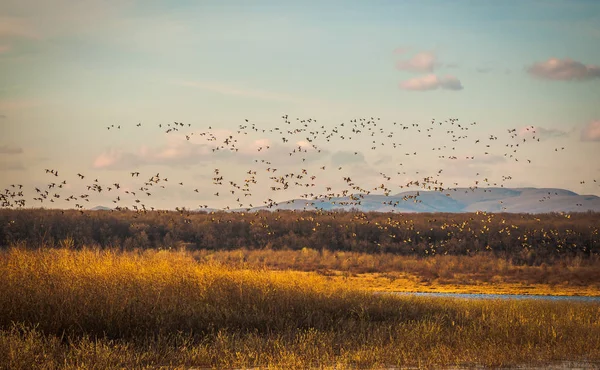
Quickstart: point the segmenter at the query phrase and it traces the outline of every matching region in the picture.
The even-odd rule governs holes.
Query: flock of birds
[[[322,124],[313,118],[301,119],[283,115],[281,124],[276,127],[259,126],[247,119],[234,130],[227,131],[209,129],[193,130],[192,124],[179,122],[157,124],[165,135],[179,135],[190,145],[208,145],[212,154],[227,153],[240,156],[248,167],[242,172],[231,174],[232,166],[213,169],[211,183],[192,186],[189,190],[191,199],[195,194],[208,194],[210,185],[217,188],[209,190],[213,197],[226,197],[230,205],[220,209],[246,211],[257,207],[270,209],[279,205],[277,193],[292,193],[306,201],[304,209],[314,209],[320,201],[326,200],[340,206],[359,206],[366,195],[377,194],[388,196],[398,189],[420,189],[440,192],[448,196],[460,185],[456,182],[447,184],[443,181],[444,167],[427,174],[405,169],[418,162],[423,152],[433,153],[438,161],[457,161],[464,163],[493,157],[529,165],[533,159],[521,156],[524,146],[540,143],[540,138],[532,125],[521,132],[513,128],[496,135],[487,135],[475,138],[469,131],[476,126],[475,122],[465,124],[454,118],[441,121],[432,120],[424,124],[383,123],[379,117],[355,118],[332,127]],[[60,202],[68,208],[75,208],[83,212],[89,205],[95,194],[110,194],[114,210],[130,209],[139,212],[155,211],[151,199],[165,189],[175,187],[184,188],[184,181],[170,180],[162,171],[148,173],[139,168],[129,170],[124,181],[105,181],[80,173],[65,176],[63,170],[58,168],[46,168],[47,183],[34,187],[33,197],[27,197],[24,184],[11,184],[0,193],[0,208],[13,208],[55,206]],[[402,157],[395,165],[394,173],[379,172],[380,183],[375,186],[369,185],[345,171],[346,164],[363,160],[364,156],[359,147],[367,152],[390,148],[397,158]],[[503,185],[514,178],[509,173],[494,181],[478,172],[473,175],[473,181],[463,188],[473,189]],[[343,152],[345,159],[339,163],[332,162],[330,148],[342,146],[354,148]],[[403,201],[419,202],[419,190],[413,195],[407,195],[401,200],[381,202],[396,208]],[[247,146],[248,138],[267,135],[277,138],[269,141],[255,141],[255,146]],[[130,126],[118,124],[105,127],[109,131],[119,131]],[[459,149],[471,146],[479,151],[466,155]],[[216,210],[207,204],[199,204],[198,209]],[[148,126],[138,122],[132,128],[142,130]],[[401,141],[409,133],[419,140]],[[266,189],[270,195],[256,201],[257,194],[264,194]],[[564,151],[565,147],[555,147],[554,152]],[[249,147],[256,154],[252,159]],[[429,148],[424,143],[433,143]]]

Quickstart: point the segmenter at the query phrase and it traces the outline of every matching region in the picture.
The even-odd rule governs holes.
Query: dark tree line
[[[305,247],[316,249],[426,256],[440,254],[465,255],[485,252],[508,257],[524,263],[548,262],[565,255],[583,257],[600,254],[600,213],[546,214],[537,215],[500,213],[430,214],[395,214],[385,213],[292,211],[245,213],[211,213],[180,211],[161,212],[107,211],[90,211],[30,209],[24,210],[0,209],[0,246],[22,245],[31,248],[60,246],[74,248],[97,246],[102,248],[137,249],[184,247],[190,249],[212,249],[217,250],[243,248],[301,249]]]

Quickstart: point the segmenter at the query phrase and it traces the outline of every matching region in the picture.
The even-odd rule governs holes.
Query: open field
[[[373,294],[314,273],[286,271],[270,271],[258,268],[239,268],[219,262],[198,262],[190,252],[161,251],[121,252],[93,249],[80,250],[48,249],[28,250],[12,248],[0,252],[0,368],[137,368],[162,366],[235,367],[269,366],[274,368],[419,366],[424,367],[479,364],[489,366],[545,363],[559,361],[600,361],[600,305],[592,303],[434,299],[421,297],[398,297]]]

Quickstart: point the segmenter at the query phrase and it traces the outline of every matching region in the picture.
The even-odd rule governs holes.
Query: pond
[[[429,297],[462,298],[460,299],[533,299],[557,301],[567,301],[590,302],[596,302],[600,303],[600,296],[564,296],[542,295],[495,294],[480,294],[458,293],[448,293],[426,292],[417,292],[413,293],[407,292],[397,292],[392,294],[405,295],[409,295]]]

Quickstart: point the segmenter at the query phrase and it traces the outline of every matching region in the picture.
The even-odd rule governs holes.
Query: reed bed
[[[278,270],[317,271],[323,272],[332,271],[347,272],[352,274],[375,273],[406,273],[414,276],[423,281],[436,281],[441,283],[456,284],[479,282],[517,283],[532,284],[561,284],[569,286],[587,286],[600,287],[600,256],[591,256],[586,259],[579,257],[564,257],[552,263],[536,265],[526,265],[515,263],[508,258],[482,253],[468,256],[440,255],[425,257],[407,256],[388,253],[372,254],[357,252],[319,250],[307,248],[299,250],[280,250],[266,249],[254,250],[243,248],[229,251],[201,250],[193,252],[194,258],[201,262],[218,262],[241,268],[263,268]]]
[[[20,369],[95,368],[245,368],[258,367],[281,368],[377,368],[395,366],[439,367],[444,366],[508,366],[522,364],[545,364],[557,361],[584,361],[592,363],[600,360],[600,304],[528,301],[463,300],[379,295],[331,282],[317,274],[236,267],[213,261],[198,262],[191,253],[179,251],[116,252],[108,250],[26,249],[11,248],[0,252],[0,368]]]

